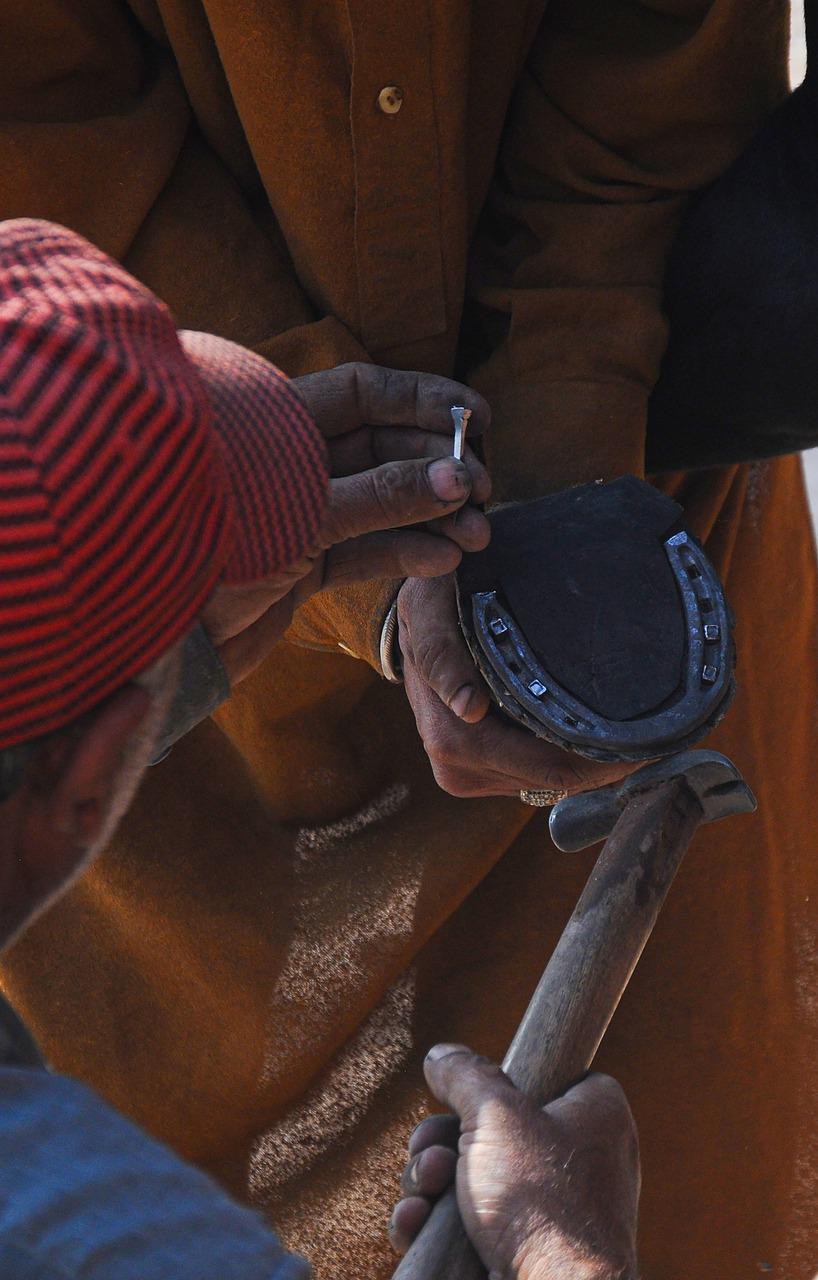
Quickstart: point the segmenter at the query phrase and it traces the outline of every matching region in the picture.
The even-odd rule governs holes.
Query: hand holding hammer
[[[555,845],[572,852],[609,836],[534,994],[502,1065],[513,1084],[542,1106],[587,1071],[643,949],[690,840],[700,824],[756,809],[755,798],[733,763],[712,750],[686,751],[640,770],[621,783],[564,800],[551,811],[550,828]],[[485,1272],[461,1226],[454,1191],[440,1199],[423,1230],[394,1273],[396,1280],[484,1280]]]

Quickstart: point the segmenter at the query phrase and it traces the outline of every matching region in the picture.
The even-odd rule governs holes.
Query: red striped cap
[[[236,394],[218,440],[212,430],[211,409],[202,381],[183,351],[167,309],[122,269],[77,235],[47,223],[19,220],[0,224],[0,749],[61,727],[148,667],[189,629],[229,561],[231,580],[262,577],[280,567],[291,550],[295,559],[315,540],[327,485],[322,442],[287,381],[263,362],[272,388],[263,396],[255,357],[236,363]],[[276,540],[271,514],[254,521],[274,461],[262,429],[265,408],[274,418],[284,407],[298,419],[299,437],[318,469],[308,490],[312,497],[300,536],[297,520]],[[216,340],[197,340],[204,377],[229,400],[228,362],[240,349]],[[254,481],[237,499],[230,482]],[[242,391],[253,383],[252,403],[242,408]],[[290,465],[298,470],[298,448]]]
[[[321,523],[329,494],[326,443],[290,381],[275,366],[249,350],[209,334],[183,331],[179,334],[184,350],[196,367],[213,409],[213,421],[230,479],[236,518],[232,549],[222,577],[232,583],[259,580],[293,564],[317,547]]]

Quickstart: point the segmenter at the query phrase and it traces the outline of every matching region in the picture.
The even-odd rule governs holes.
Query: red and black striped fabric
[[[48,223],[17,219],[0,225],[0,749],[62,726],[154,662],[191,625],[218,579],[233,583],[264,580],[316,548],[329,490],[325,443],[293,387],[279,370],[253,353],[208,334],[177,334],[167,308],[116,264],[76,234]]]
[[[215,585],[230,549],[234,508],[225,468],[211,430],[208,400],[180,345],[169,312],[122,269],[76,235],[49,224],[20,219],[0,225],[0,749],[63,726],[151,664],[188,629]]]
[[[259,580],[295,563],[316,546],[328,497],[327,455],[325,442],[291,383],[279,370],[254,353],[213,335],[183,331],[179,335],[185,352],[195,364],[213,409],[213,425],[223,450],[234,498],[236,522],[232,548],[222,579],[229,583]]]

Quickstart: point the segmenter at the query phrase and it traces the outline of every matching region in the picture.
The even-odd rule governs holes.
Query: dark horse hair
[[[665,304],[670,326],[669,345],[649,409],[647,459],[649,470],[713,465],[787,453],[818,445],[818,0],[807,0],[807,46],[817,49],[804,83],[777,108],[752,144],[713,186],[697,198],[687,214],[668,261]]]

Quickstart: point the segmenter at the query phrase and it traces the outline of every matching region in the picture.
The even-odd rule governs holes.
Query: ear
[[[69,838],[75,846],[88,847],[98,838],[107,813],[113,788],[121,770],[126,747],[150,709],[152,695],[138,684],[127,684],[110,697],[92,717],[82,735],[61,752],[63,759],[47,761],[47,765],[53,772],[54,784],[49,805],[49,817],[55,831]]]

